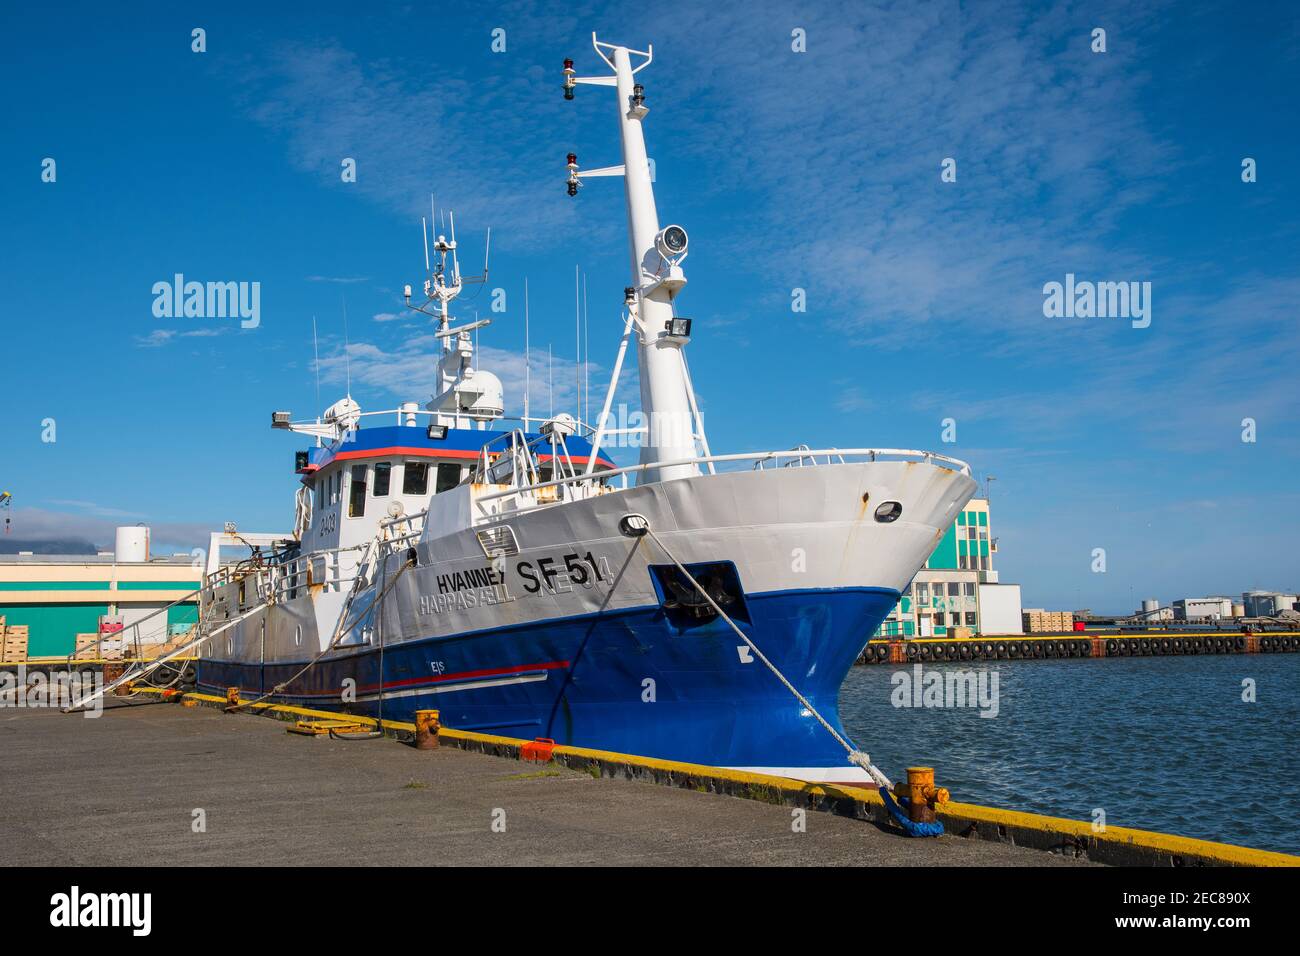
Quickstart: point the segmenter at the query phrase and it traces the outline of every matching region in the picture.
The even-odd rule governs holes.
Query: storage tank
[[[149,558],[149,551],[150,529],[145,526],[120,527],[116,528],[115,549],[115,561],[120,562],[147,562]]]
[[[1160,606],[1158,599],[1144,599],[1142,602],[1142,612],[1145,614],[1149,614],[1158,610]]]

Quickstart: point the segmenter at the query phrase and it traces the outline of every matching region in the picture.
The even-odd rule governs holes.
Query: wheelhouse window
[[[367,465],[354,465],[351,469],[351,477],[349,493],[349,502],[348,513],[349,517],[363,517],[365,509],[366,477]]]
[[[407,461],[404,466],[403,479],[403,495],[421,496],[426,495],[428,490],[428,463]]]
[[[372,497],[386,497],[390,492],[391,471],[392,465],[388,462],[379,462],[374,465],[374,475]]]
[[[461,475],[461,466],[457,464],[444,462],[437,465],[435,493],[441,493],[455,487],[460,483]]]

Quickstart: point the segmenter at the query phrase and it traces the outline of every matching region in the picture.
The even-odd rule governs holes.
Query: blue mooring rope
[[[898,797],[898,803],[888,789],[881,787],[879,792],[885,805],[891,816],[909,837],[936,837],[941,835],[945,832],[942,823],[938,822],[928,823],[915,822],[910,819],[904,809],[900,807],[899,801],[905,806],[911,803],[908,797]]]

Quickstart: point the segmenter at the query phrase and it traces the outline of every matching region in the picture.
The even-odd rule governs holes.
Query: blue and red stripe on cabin
[[[306,468],[296,470],[298,474],[311,474],[336,461],[390,457],[418,457],[471,460],[478,458],[484,445],[507,433],[499,431],[484,431],[469,429],[448,429],[445,439],[429,439],[425,427],[396,425],[356,429],[348,439],[310,450]],[[593,449],[588,441],[577,436],[568,436],[565,441],[570,454],[569,459],[575,464],[588,464]],[[598,456],[597,465],[612,468],[616,467],[613,462]],[[539,453],[539,460],[549,461],[552,456]],[[528,440],[538,437],[536,433],[529,433]]]

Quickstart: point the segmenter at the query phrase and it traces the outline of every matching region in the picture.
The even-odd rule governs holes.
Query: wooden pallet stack
[[[1022,620],[1025,633],[1050,633],[1071,631],[1073,627],[1074,617],[1072,612],[1053,612],[1040,609],[1027,609],[1022,612]]]
[[[74,660],[89,660],[98,659],[99,654],[97,646],[98,634],[94,633],[83,633],[76,635],[75,641]]]
[[[0,661],[7,662],[19,662],[27,660],[29,635],[27,625],[9,625],[0,627]]]

